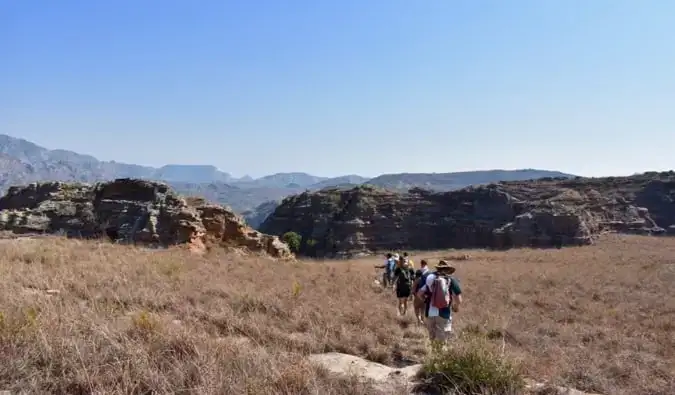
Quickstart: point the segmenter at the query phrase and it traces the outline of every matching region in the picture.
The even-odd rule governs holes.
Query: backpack
[[[416,292],[418,291],[427,284],[427,277],[431,274],[431,270],[427,270],[424,274],[423,273],[421,278],[420,276],[420,281],[417,285],[417,291],[414,292]],[[431,291],[430,293],[427,289],[427,295],[431,296]]]
[[[438,275],[434,280],[432,286],[431,297],[430,301],[432,306],[441,309],[448,308],[451,303],[451,297],[450,286],[451,278],[444,279]],[[443,287],[443,282],[447,282],[447,292],[444,292]]]
[[[397,262],[393,259],[388,259],[386,265],[386,271],[388,274],[393,276],[397,266],[396,263]]]
[[[412,285],[412,279],[413,275],[411,270],[406,268],[401,269],[401,273],[398,277],[398,281],[397,286],[403,288],[407,287],[409,289]]]
[[[426,284],[426,280],[428,275],[431,271],[427,271],[423,273],[421,269],[418,270],[419,274],[420,272],[418,279],[419,277],[419,279],[413,292],[416,293]]]

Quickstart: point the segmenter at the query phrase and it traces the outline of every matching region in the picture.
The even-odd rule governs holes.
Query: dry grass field
[[[349,261],[284,263],[214,252],[201,257],[181,250],[152,251],[104,243],[51,238],[43,239],[0,242],[0,391],[71,394],[371,394],[376,391],[355,379],[334,377],[306,362],[306,354],[337,350],[393,365],[409,359],[420,360],[426,355],[425,334],[410,317],[397,317],[392,294],[373,287],[379,257]],[[526,376],[603,394],[675,394],[675,239],[608,236],[595,246],[556,250],[468,251],[470,260],[455,262],[466,302],[455,318],[456,331],[477,334],[505,346],[506,356],[521,363]],[[457,255],[452,252],[413,254],[415,261]]]

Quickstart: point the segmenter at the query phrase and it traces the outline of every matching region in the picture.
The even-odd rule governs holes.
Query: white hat
[[[396,253],[393,255],[393,259],[398,260],[400,259],[400,257],[398,253]]]

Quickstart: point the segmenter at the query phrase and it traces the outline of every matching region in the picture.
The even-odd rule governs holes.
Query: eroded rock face
[[[560,179],[508,182],[467,188],[450,192],[432,192],[418,188],[402,193],[366,186],[344,189],[333,188],[293,196],[284,200],[259,228],[262,232],[279,235],[293,230],[303,237],[302,251],[322,256],[339,256],[407,249],[484,248],[502,248],[532,246],[589,245],[602,231],[647,234],[674,234],[675,214],[675,173],[649,173],[632,177]]]
[[[19,233],[55,233],[60,232],[79,237],[98,237],[105,234],[112,239],[141,243],[165,245],[187,244],[194,245],[212,242],[231,247],[244,248],[282,258],[291,257],[288,247],[276,237],[262,234],[245,225],[242,219],[227,208],[207,204],[201,201],[194,205],[188,205],[184,198],[172,191],[166,184],[133,179],[119,179],[114,181],[91,185],[87,184],[52,182],[36,183],[23,187],[12,187],[4,197],[0,198],[0,230],[7,230]]]
[[[230,209],[217,205],[205,204],[196,208],[206,232],[206,241],[215,241],[222,245],[233,247],[244,247],[253,251],[264,251],[270,255],[277,257],[286,257],[291,255],[286,244],[280,241],[278,237],[264,234],[249,227],[242,218],[236,215]]]

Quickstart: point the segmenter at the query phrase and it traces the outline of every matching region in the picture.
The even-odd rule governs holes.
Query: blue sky
[[[407,0],[290,0],[286,1],[164,0],[71,1],[0,0],[0,132],[27,139],[50,148],[66,148],[103,159],[158,166],[167,163],[212,164],[237,176],[301,170],[325,176],[403,172],[440,172],[498,168],[546,168],[586,175],[619,175],[675,168],[675,2],[612,0],[413,1]]]

